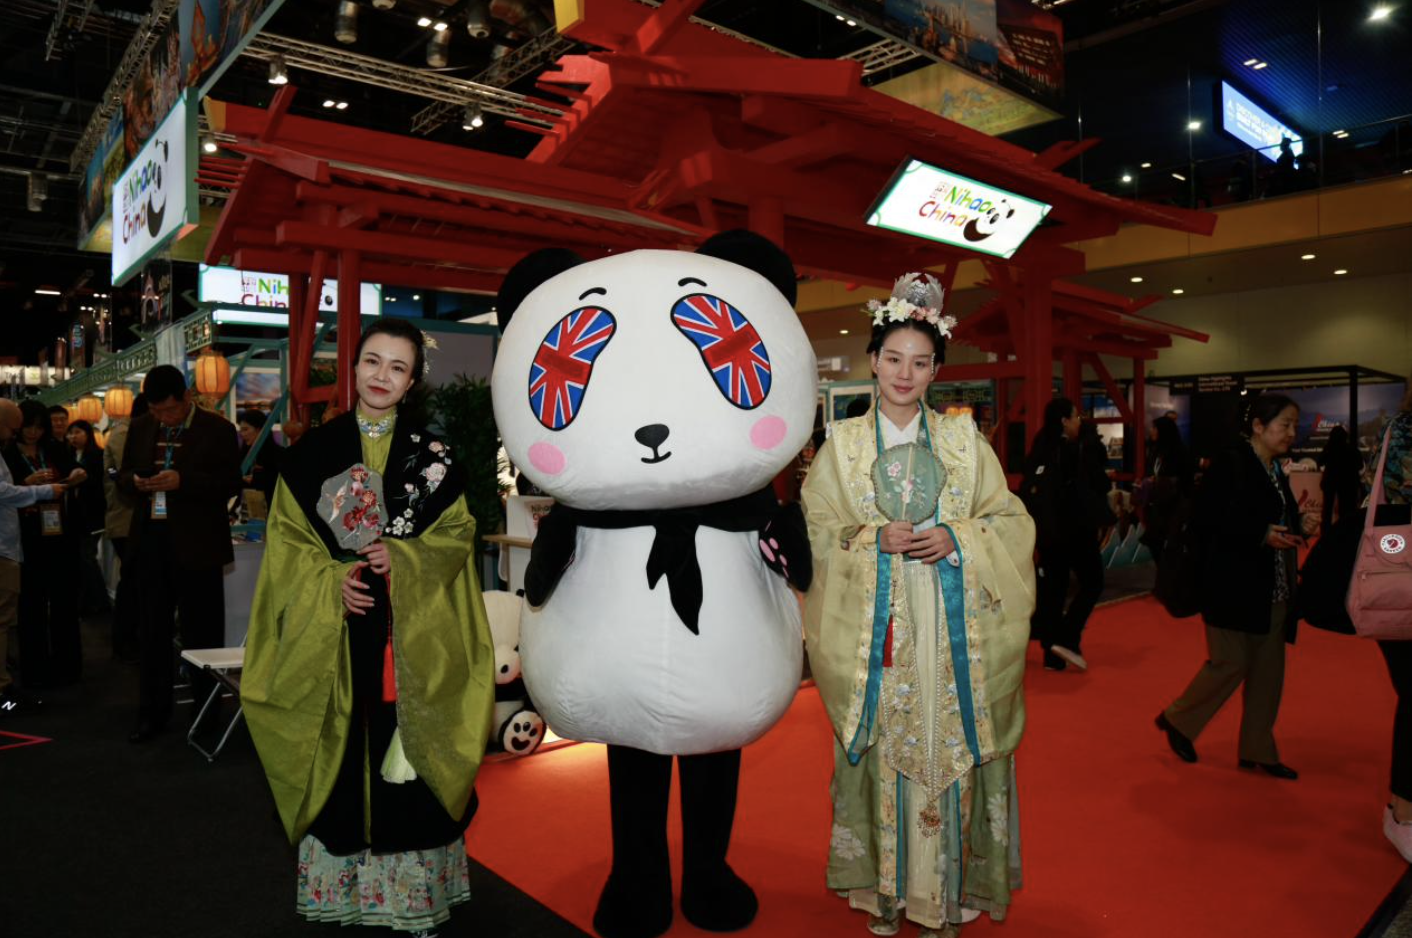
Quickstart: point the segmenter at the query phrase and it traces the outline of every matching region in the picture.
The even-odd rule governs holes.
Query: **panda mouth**
[[[653,457],[642,457],[641,460],[644,464],[655,464],[663,462],[673,454],[670,451],[666,453],[660,453],[654,448]]]

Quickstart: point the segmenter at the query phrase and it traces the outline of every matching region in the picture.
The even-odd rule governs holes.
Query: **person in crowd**
[[[1363,456],[1346,428],[1340,425],[1332,429],[1318,460],[1322,473],[1320,483],[1322,497],[1321,530],[1327,532],[1338,518],[1352,517],[1358,513],[1364,494],[1361,476],[1364,468]]]
[[[147,412],[146,395],[140,393],[134,397],[129,417],[116,421],[110,430],[103,452],[104,486],[106,505],[104,529],[119,564],[119,578],[113,605],[112,634],[112,650],[114,656],[131,663],[139,661],[139,612],[137,592],[137,577],[126,557],[126,550],[136,499],[117,485],[117,478],[122,462],[131,422]]]
[[[1021,879],[1015,756],[1023,729],[1023,664],[1034,594],[1033,523],[1007,486],[1003,468],[970,417],[940,415],[922,403],[955,320],[940,315],[941,288],[934,284],[899,307],[894,298],[875,315],[869,350],[878,384],[879,402],[866,416],[835,421],[808,474],[802,496],[814,560],[814,579],[806,597],[805,630],[810,666],[834,730],[833,817],[827,885],[870,916],[867,927],[876,935],[897,934],[904,916],[920,925],[924,936],[954,935],[956,926],[987,912],[1001,920]],[[881,455],[904,446],[917,473],[877,482],[871,469]],[[899,492],[926,493],[929,517],[924,522],[895,521],[904,498]],[[932,452],[941,466],[929,491],[926,466],[937,466],[921,450]]]
[[[1390,803],[1385,808],[1383,822],[1384,833],[1407,862],[1412,863],[1412,641],[1383,641],[1378,643],[1385,660],[1397,697],[1394,725],[1391,767]],[[1412,523],[1412,380],[1408,380],[1408,392],[1387,428],[1387,453],[1384,471],[1382,500],[1375,522],[1380,524],[1401,525]],[[1374,474],[1382,452],[1380,447],[1370,455],[1371,469]]]
[[[74,462],[84,470],[86,477],[84,483],[68,493],[68,515],[73,519],[80,542],[81,555],[79,604],[81,613],[88,615],[106,614],[111,607],[106,584],[98,560],[99,542],[103,534],[106,509],[104,487],[103,454],[95,439],[92,426],[88,421],[80,419],[69,424],[65,434]]]
[[[268,435],[257,452],[249,473],[244,478],[246,486],[264,493],[267,508],[272,503],[276,484],[285,449]],[[267,415],[262,411],[250,409],[240,412],[237,425],[242,442],[241,457],[243,466],[267,421]]]
[[[1205,622],[1208,658],[1183,693],[1155,718],[1174,752],[1186,762],[1198,761],[1193,741],[1234,691],[1244,685],[1238,761],[1240,768],[1257,769],[1277,778],[1294,780],[1298,772],[1281,762],[1273,732],[1282,693],[1286,642],[1294,642],[1296,630],[1296,552],[1318,519],[1301,513],[1279,460],[1288,453],[1295,439],[1299,407],[1282,394],[1262,394],[1249,403],[1244,429],[1249,441],[1214,458],[1196,495],[1194,521],[1206,547],[1201,586],[1202,617]]]
[[[1144,526],[1141,542],[1148,547],[1155,561],[1160,563],[1163,549],[1184,500],[1190,496],[1192,483],[1192,467],[1190,457],[1173,417],[1166,415],[1152,422],[1154,441],[1149,453],[1149,481],[1144,484],[1142,521]]]
[[[1045,669],[1061,671],[1070,665],[1085,671],[1089,665],[1081,652],[1082,633],[1102,591],[1104,581],[1100,536],[1113,519],[1106,500],[1110,484],[1102,463],[1095,464],[1095,454],[1077,444],[1083,418],[1071,400],[1059,396],[1046,405],[1043,425],[1036,435],[1026,459],[1021,495],[1034,519],[1037,533],[1038,560],[1037,565],[1038,600],[1032,629],[1042,648]],[[1065,609],[1071,573],[1078,579],[1078,591]]]
[[[266,528],[266,551],[252,606],[241,701],[290,843],[298,846],[297,911],[307,919],[431,933],[469,893],[464,833],[476,807],[473,785],[488,737],[494,696],[494,650],[474,568],[473,520],[464,501],[465,477],[447,445],[413,420],[404,405],[423,377],[425,359],[422,332],[405,320],[387,318],[367,327],[356,350],[356,410],[314,428],[286,454]]]
[[[9,636],[18,620],[24,553],[19,512],[40,503],[56,504],[62,496],[64,485],[58,481],[32,485],[16,485],[10,469],[10,458],[0,459],[0,717],[37,708],[42,705],[42,698],[17,688],[8,666]],[[14,402],[0,397],[0,446],[8,451],[23,422],[22,412]]]
[[[126,556],[139,575],[140,694],[137,726],[128,738],[131,743],[145,743],[164,729],[171,714],[175,669],[173,646],[176,617],[180,617],[182,646],[191,649],[223,646],[225,626],[223,567],[234,560],[226,505],[240,490],[238,435],[226,419],[193,405],[183,372],[170,365],[160,365],[149,371],[143,386],[149,412],[131,421],[117,480],[118,487],[136,499]],[[191,677],[195,700],[205,701],[214,683],[199,671]]]
[[[25,689],[40,689],[76,683],[82,675],[82,651],[74,576],[80,565],[78,527],[61,498],[44,499],[19,511],[22,554],[19,612],[20,670]],[[49,410],[35,401],[21,401],[22,426],[17,437],[13,438],[3,452],[12,478],[29,487],[64,483],[53,490],[57,496],[64,489],[81,485],[87,475],[73,463],[68,447],[52,440]]]
[[[67,429],[70,419],[69,411],[61,405],[51,405],[48,409],[50,424],[50,434],[53,441],[61,445],[67,445]]]

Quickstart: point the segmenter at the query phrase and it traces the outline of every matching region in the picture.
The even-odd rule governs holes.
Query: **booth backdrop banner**
[[[117,180],[114,197],[115,215],[112,262],[112,285],[121,286],[156,252],[185,229],[200,222],[200,208],[195,177],[198,163],[194,96],[188,95],[175,107],[135,159]]]

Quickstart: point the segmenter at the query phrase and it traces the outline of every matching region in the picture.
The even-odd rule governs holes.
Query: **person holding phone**
[[[82,672],[82,655],[76,591],[72,580],[79,567],[80,547],[79,527],[65,509],[63,494],[66,487],[82,485],[86,478],[84,470],[75,466],[68,448],[52,439],[49,410],[35,400],[20,402],[21,428],[3,452],[11,477],[22,485],[53,487],[48,497],[20,509],[19,518],[23,561],[20,565],[19,615],[20,673],[25,689],[43,689],[77,682]]]
[[[1207,546],[1202,585],[1202,614],[1206,627],[1208,659],[1179,698],[1157,716],[1156,722],[1176,754],[1186,762],[1198,761],[1193,741],[1238,686],[1244,686],[1238,765],[1284,779],[1297,779],[1296,771],[1280,761],[1273,731],[1282,693],[1286,643],[1294,643],[1297,621],[1295,601],[1297,554],[1319,519],[1302,513],[1279,461],[1294,443],[1300,410],[1293,400],[1281,394],[1262,394],[1249,403],[1245,427],[1249,442],[1214,459],[1196,495],[1195,522]]]

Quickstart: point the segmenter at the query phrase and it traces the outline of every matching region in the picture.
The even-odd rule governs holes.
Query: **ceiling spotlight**
[[[1133,178],[1130,174],[1124,174],[1121,178],[1121,182],[1127,184],[1132,182]]]
[[[1144,278],[1141,276],[1130,276],[1130,282],[1135,284],[1143,282]]]
[[[442,68],[448,66],[450,35],[449,31],[443,30],[435,33],[428,43],[426,51],[426,60],[429,67]]]
[[[1140,164],[1140,169],[1149,169],[1152,167],[1152,163],[1148,162],[1144,162]]]
[[[1187,129],[1190,131],[1199,131],[1202,126],[1202,122],[1198,120],[1190,120],[1187,125]]]
[[[1301,255],[1301,260],[1306,261],[1316,259],[1316,254],[1312,253],[1309,253]]]
[[[354,44],[358,38],[357,24],[358,4],[353,0],[342,0],[339,5],[334,24],[334,36],[337,41],[344,44]]]
[[[432,21],[429,17],[423,16],[418,18],[417,25],[424,28],[432,25]]]
[[[214,138],[208,136],[203,138],[202,147],[203,151],[207,153],[214,153],[218,151],[218,146]]]
[[[473,0],[467,5],[466,14],[467,33],[474,39],[484,39],[489,37],[492,33],[488,0]]]
[[[466,105],[463,114],[463,129],[468,131],[480,128],[484,125],[484,119],[481,106],[475,103]]]
[[[1267,62],[1262,61],[1252,66],[1252,70],[1260,70],[1264,69],[1269,66]]]
[[[372,6],[377,9],[382,10],[386,10],[393,9],[396,4],[396,0],[372,0]]]
[[[1187,177],[1178,173],[1175,172],[1171,173],[1172,178],[1173,178],[1181,182],[1187,181]]]
[[[348,102],[344,101],[339,101],[335,106],[337,110],[346,110],[349,106]]]
[[[1346,269],[1337,269],[1332,272],[1336,275],[1346,275],[1349,271]]]
[[[1243,63],[1247,67],[1255,65],[1259,60],[1256,58],[1252,58],[1247,60]]]
[[[325,108],[334,108],[337,102],[332,99],[325,99],[322,106]]]
[[[445,32],[449,27],[449,23],[439,20],[434,23],[432,28],[438,32]]]
[[[846,335],[850,334],[850,330],[846,329],[840,329],[839,332],[840,335]]]
[[[1174,288],[1171,292],[1175,295],[1183,295],[1185,291],[1181,288]]]
[[[1387,20],[1391,15],[1394,10],[1391,6],[1384,4],[1380,4],[1374,7],[1370,13],[1368,18],[1370,22],[1379,22]]]
[[[420,294],[414,294],[413,293],[412,298],[414,301],[418,301],[422,298]]]
[[[31,212],[41,212],[43,203],[47,198],[47,188],[48,176],[38,173],[28,173],[27,178],[27,209]]]
[[[287,64],[283,55],[276,54],[269,64],[268,81],[270,84],[277,85],[287,84],[289,80]]]
[[[841,21],[841,22],[846,21],[846,17],[841,14],[836,14],[836,20]]]
[[[857,23],[855,20],[850,19],[846,20],[846,25],[850,27],[856,27]]]

